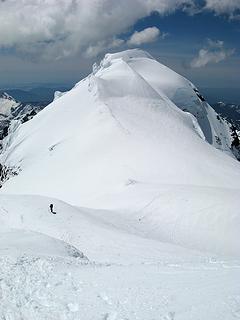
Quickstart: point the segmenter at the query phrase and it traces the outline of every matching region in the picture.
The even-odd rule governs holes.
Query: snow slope
[[[132,264],[137,263],[158,263],[160,258],[166,263],[179,262],[183,262],[187,263],[188,261],[203,262],[215,256],[214,254],[204,255],[186,250],[180,247],[167,244],[163,244],[155,240],[147,239],[139,233],[128,230],[121,224],[117,225],[119,219],[115,215],[115,221],[109,221],[108,218],[111,212],[103,210],[97,210],[81,208],[77,208],[61,201],[55,199],[37,196],[7,195],[1,195],[0,222],[1,239],[13,239],[10,241],[1,241],[0,248],[1,252],[7,246],[12,248],[17,239],[17,232],[25,231],[19,240],[18,250],[23,253],[26,248],[31,252],[24,252],[30,255],[34,251],[35,243],[38,244],[41,250],[35,250],[39,255],[42,251],[46,257],[54,254],[48,252],[48,245],[53,239],[57,239],[56,243],[51,245],[57,254],[61,250],[63,251],[58,256],[67,257],[66,251],[70,254],[73,250],[63,250],[69,244],[78,250],[82,251],[85,256],[91,261],[98,261],[98,263]],[[49,210],[49,203],[54,203],[54,207],[57,213],[56,215],[51,214]],[[45,236],[46,249],[42,248],[42,239]],[[126,226],[132,222],[130,216],[126,221]],[[28,243],[33,238],[31,248]],[[2,234],[9,234],[7,237]]]
[[[106,211],[79,209],[55,199],[36,196],[26,196],[0,195],[0,220],[0,315],[1,319],[20,320],[41,319],[60,320],[65,319],[72,320],[79,319],[92,320],[121,319],[142,320],[159,319],[163,320],[192,319],[232,320],[239,317],[239,288],[240,260],[193,251],[146,238],[133,232],[124,231],[120,226],[104,221],[111,213]],[[53,203],[58,214],[52,215],[48,209],[49,202]],[[115,223],[119,219],[115,215]],[[86,256],[81,255],[82,250]]]

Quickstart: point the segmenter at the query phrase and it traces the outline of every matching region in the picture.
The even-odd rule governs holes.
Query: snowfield
[[[231,150],[231,132],[227,123],[222,120],[204,99],[192,83],[161,64],[142,50],[129,50],[121,53],[106,55],[99,66],[94,65],[92,73],[67,93],[57,93],[53,102],[28,122],[20,125],[13,124],[3,143],[0,162],[8,174],[2,183],[0,199],[0,318],[6,320],[54,319],[145,320],[240,319],[240,244],[239,240],[240,218],[239,208],[240,190],[240,167]],[[49,210],[50,202],[54,205],[55,216]]]
[[[240,273],[240,258],[229,257],[189,250],[150,239],[132,232],[127,232],[104,220],[109,217],[109,212],[79,209],[57,200],[36,196],[9,196],[0,196],[1,203],[0,216],[1,227],[0,240],[0,297],[1,301],[0,312],[1,319],[19,320],[24,319],[152,319],[235,319],[239,317],[239,294],[240,286],[238,280]],[[54,203],[58,215],[52,215],[48,210],[49,201]],[[78,250],[84,247],[84,255]],[[67,245],[67,242],[76,246]]]

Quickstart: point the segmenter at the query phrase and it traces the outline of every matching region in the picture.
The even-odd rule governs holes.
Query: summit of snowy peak
[[[195,118],[198,125],[203,133],[205,140],[216,148],[221,150],[233,157],[240,158],[240,154],[233,153],[233,133],[230,124],[222,119],[207,102],[204,97],[194,84],[190,81],[176,72],[172,70],[155,59],[148,53],[139,49],[132,49],[115,53],[107,53],[99,65],[93,64],[93,73],[96,81],[93,81],[92,84],[97,84],[99,91],[104,91],[104,96],[115,95],[132,95],[134,90],[137,95],[153,97],[157,95],[169,101],[179,109],[190,114]],[[104,81],[108,79],[109,85]]]
[[[125,61],[127,61],[131,59],[142,58],[146,58],[155,60],[149,53],[143,50],[139,49],[135,48],[137,49],[133,49],[125,50],[120,52],[112,53],[107,53],[104,58],[103,61],[106,60],[110,60],[121,59]]]
[[[102,59],[100,63],[99,68],[105,68],[112,64],[113,62],[117,60],[121,60],[127,62],[128,62],[134,59],[150,59],[154,60],[154,58],[147,52],[140,49],[128,49],[130,50],[126,50],[119,52],[113,53],[109,53],[105,54],[104,58]],[[95,63],[93,66],[93,72],[97,71],[99,69],[96,69],[97,64]]]
[[[193,83],[187,79],[156,60],[147,53],[141,50],[135,49],[106,55],[101,65],[107,67],[115,62],[120,58],[126,62],[129,67],[143,79],[161,96],[165,96],[170,100],[180,109],[193,115],[197,121],[208,143],[232,156],[235,152],[232,152],[232,132],[230,124],[226,122],[224,122],[209,104],[201,93]]]

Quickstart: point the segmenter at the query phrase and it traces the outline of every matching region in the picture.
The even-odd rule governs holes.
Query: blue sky
[[[87,2],[83,0],[51,0],[51,5],[46,6],[46,1],[5,0],[0,2],[0,87],[22,87],[34,84],[48,85],[49,83],[64,84],[73,84],[89,73],[94,62],[100,60],[105,53],[128,49],[134,47],[139,47],[150,52],[155,58],[191,80],[198,86],[202,87],[223,88],[238,88],[240,81],[240,18],[239,14],[240,0],[205,0],[200,2],[192,0],[163,0],[149,1],[147,5],[145,0],[123,0],[119,3],[113,0],[98,0]]]
[[[215,87],[240,87],[240,20],[231,20],[226,17],[221,16],[217,16],[212,13],[200,13],[195,15],[191,15],[178,11],[176,13],[162,17],[156,13],[146,18],[139,20],[133,28],[138,31],[150,26],[157,26],[159,29],[168,34],[164,40],[160,39],[152,44],[144,45],[141,47],[149,51],[155,58],[194,81],[198,86]],[[189,63],[198,53],[203,48],[208,46],[208,39],[214,41],[223,40],[225,49],[235,49],[234,53],[219,63],[210,63],[200,68],[190,68]]]

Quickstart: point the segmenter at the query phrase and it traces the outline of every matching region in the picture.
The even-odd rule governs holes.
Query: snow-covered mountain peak
[[[240,221],[234,217],[235,209],[231,203],[237,198],[240,187],[240,165],[233,157],[231,147],[231,133],[227,123],[222,120],[207,103],[192,83],[139,50],[129,50],[116,54],[107,55],[99,66],[94,65],[94,72],[80,82],[71,90],[63,95],[58,93],[55,100],[31,120],[12,130],[4,141],[4,148],[0,158],[0,162],[4,167],[4,183],[1,189],[1,193],[12,193],[35,194],[57,198],[79,206],[107,209],[126,214],[129,224],[133,218],[134,227],[142,234],[158,239],[202,249],[224,252],[239,252],[239,246],[234,240],[239,229]],[[229,204],[229,208],[219,211],[219,199],[224,194],[224,202]],[[7,181],[9,171],[14,176]],[[217,222],[217,232],[211,233]],[[221,235],[225,234],[224,243]],[[206,200],[208,205],[202,207]]]
[[[68,167],[63,174],[69,175],[66,173],[77,165],[79,177],[86,176],[86,167],[89,168],[88,180],[93,179],[99,170],[104,173],[107,189],[116,184],[131,180],[141,181],[148,180],[150,176],[156,181],[180,183],[187,183],[217,185],[216,180],[223,186],[225,178],[214,174],[217,180],[210,178],[214,172],[198,174],[198,163],[204,163],[207,157],[215,168],[226,160],[215,161],[215,150],[209,144],[220,149],[233,156],[231,152],[231,134],[228,126],[203,99],[197,89],[186,79],[158,62],[142,50],[135,49],[113,54],[107,54],[94,73],[78,83],[74,88],[57,99],[36,116],[33,120],[20,127],[14,136],[9,137],[10,143],[6,141],[8,148],[2,156],[2,161],[7,158],[10,166],[21,167],[33,166],[43,157],[47,167],[52,166],[48,159],[48,152],[57,149],[61,150],[60,162],[68,161]],[[109,169],[102,161],[107,158],[112,158],[114,165]],[[78,149],[80,167],[76,164],[77,158],[69,149]],[[93,158],[100,158],[98,164],[91,159],[85,156],[91,153]],[[83,193],[92,194],[92,184],[89,189],[85,186]],[[94,181],[96,192],[101,181]],[[67,148],[69,155],[67,160],[64,155],[68,152],[63,149]],[[52,171],[58,170],[54,162]],[[217,159],[224,156],[217,153]],[[191,162],[191,169],[185,164]],[[134,164],[138,156],[138,166]],[[176,166],[176,156],[179,160]],[[178,173],[181,166],[181,174]]]
[[[149,53],[140,49],[131,49],[120,52],[114,53],[107,53],[103,59],[99,64],[103,66],[106,65],[112,61],[119,59],[121,59],[127,62],[132,59],[145,59],[143,58],[151,59],[155,60]]]

